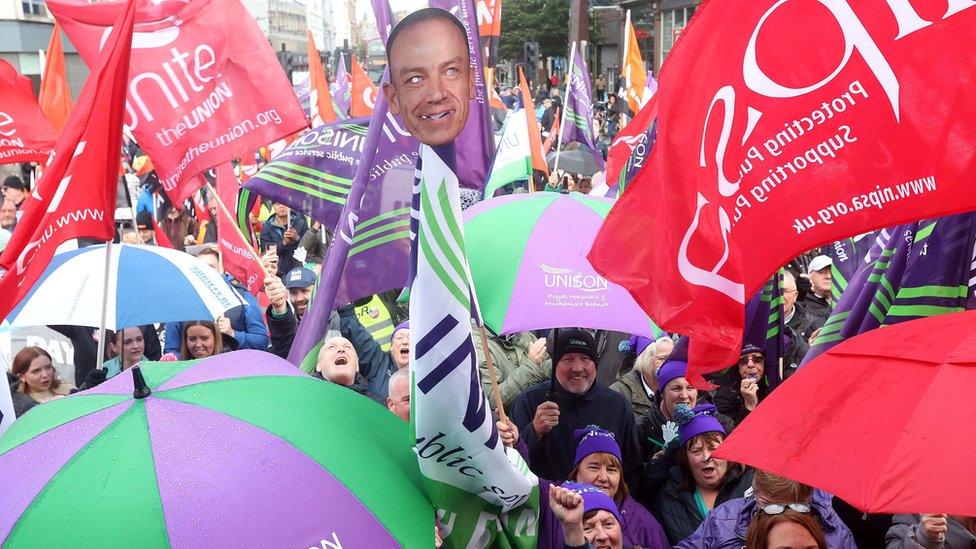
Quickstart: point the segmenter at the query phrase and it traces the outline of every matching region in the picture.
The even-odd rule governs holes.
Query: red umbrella
[[[798,371],[760,404],[721,446],[715,456],[753,466],[826,490],[869,513],[943,513],[976,516],[976,335],[976,310],[915,320],[867,332],[834,347]]]

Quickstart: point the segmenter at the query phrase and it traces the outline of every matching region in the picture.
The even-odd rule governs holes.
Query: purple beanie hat
[[[602,429],[594,425],[591,425],[585,428],[574,430],[574,439],[577,444],[573,468],[577,467],[585,457],[594,453],[606,453],[614,455],[621,464],[622,462],[622,455],[618,444],[612,432]]]
[[[639,357],[647,347],[655,341],[640,335],[632,335],[626,342],[621,341],[617,348],[623,353],[629,353]]]
[[[683,446],[694,437],[709,432],[719,432],[725,435],[726,431],[716,417],[717,410],[715,406],[710,404],[700,404],[692,409],[680,402],[675,408],[674,417],[679,426],[679,444]]]
[[[663,364],[658,370],[656,375],[659,385],[659,390],[663,391],[668,383],[676,378],[685,377],[687,368],[687,362],[679,360],[670,359]]]
[[[583,501],[584,513],[594,510],[604,510],[613,514],[622,528],[623,522],[621,516],[613,499],[601,490],[590,484],[566,481],[560,487],[573,491],[583,497]]]
[[[399,324],[395,327],[391,336],[396,334],[399,330],[405,329],[409,330],[409,320],[405,320]]]

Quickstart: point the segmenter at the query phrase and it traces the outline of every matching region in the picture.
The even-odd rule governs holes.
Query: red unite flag
[[[18,73],[12,65],[0,58],[0,163],[35,162],[41,163],[47,160],[57,140],[57,132],[44,115],[34,97],[30,79]]]
[[[109,240],[114,236],[113,215],[118,185],[118,169],[136,0],[130,0],[119,15],[106,41],[99,60],[86,82],[78,101],[67,122],[53,158],[26,204],[24,214],[0,258],[0,265],[6,272],[0,282],[0,318],[5,317],[28,293],[51,261],[59,244],[69,239],[83,237]]]
[[[235,220],[227,216],[222,209],[218,208],[217,217],[217,233],[223,267],[226,272],[245,286],[256,297],[263,287],[264,272],[250,251],[248,246],[242,238]],[[216,168],[215,190],[221,202],[230,209],[237,204],[240,185],[231,164],[225,163]]]
[[[588,257],[599,273],[628,288],[660,328],[690,336],[689,381],[703,386],[702,373],[726,368],[738,359],[744,323],[744,304],[776,270],[800,253],[845,237],[904,222],[976,209],[973,179],[976,167],[976,61],[971,41],[976,34],[976,2],[968,0],[934,0],[927,2],[858,1],[709,0],[700,7],[665,64],[660,77],[658,138],[651,159],[612,209]]]
[[[172,203],[180,204],[198,188],[202,180],[195,177],[210,168],[238,157],[241,150],[257,148],[309,125],[305,114],[267,39],[239,0],[157,0],[138,3],[125,122],[145,152],[152,158],[159,180]],[[110,1],[91,3],[87,0],[49,0],[47,4],[84,60],[91,66],[121,4]]]

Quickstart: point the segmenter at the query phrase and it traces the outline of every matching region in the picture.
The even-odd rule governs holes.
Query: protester
[[[976,547],[976,517],[966,517],[954,515],[938,514],[902,514],[894,516],[892,524],[886,535],[885,544],[886,549],[971,549]]]
[[[542,103],[543,113],[539,119],[539,123],[542,128],[551,128],[555,119],[555,112],[556,108],[550,99],[545,99]]]
[[[17,223],[17,205],[13,200],[4,198],[0,207],[0,228],[8,231],[13,232]]]
[[[302,236],[299,242],[299,248],[306,250],[306,256],[305,263],[322,264],[327,250],[331,241],[332,235],[330,231],[323,229],[322,224],[318,221],[313,221],[311,227]]]
[[[777,475],[756,469],[752,485],[752,493],[743,498],[733,499],[713,509],[695,533],[678,544],[679,549],[706,547],[713,549],[740,549],[745,543],[749,525],[754,515],[770,504],[801,504],[809,507],[809,513],[819,524],[829,547],[833,549],[858,549],[851,532],[831,507],[832,496],[822,491]]]
[[[761,512],[757,513],[749,527],[746,538],[746,549],[828,549],[828,545],[818,523],[809,514],[793,509],[794,504],[786,505],[773,504],[763,508]]]
[[[546,352],[546,338],[538,338],[527,331],[498,337],[485,327],[488,347],[495,371],[500,395],[506,412],[511,412],[519,394],[529,387],[548,379],[552,369],[552,364]],[[479,365],[479,369],[483,390],[486,395],[493,395],[493,390],[488,372],[487,361],[477,325],[472,321],[474,333],[473,342]],[[489,399],[490,407],[495,408],[494,399]]]
[[[601,102],[606,101],[606,82],[605,78],[603,74],[598,74],[594,82],[594,100],[597,102]]]
[[[180,205],[170,204],[168,208],[164,208],[163,218],[159,224],[172,246],[181,251],[185,251],[187,246],[196,244],[195,235],[198,230],[197,220],[191,217],[187,211]]]
[[[2,189],[3,199],[12,201],[18,210],[24,205],[24,202],[28,195],[28,190],[26,185],[22,179],[14,174],[5,178],[3,182]]]
[[[187,360],[204,358],[235,349],[231,348],[225,348],[225,341],[215,323],[210,321],[189,321],[181,323],[180,352],[180,360]]]
[[[278,257],[278,265],[277,276],[283,277],[294,268],[302,266],[293,256],[297,249],[301,238],[308,229],[304,216],[298,214],[282,203],[275,203],[274,208],[274,215],[264,222],[261,230],[260,239],[262,248],[267,249],[274,246]]]
[[[694,533],[712,509],[732,499],[743,497],[752,480],[752,472],[741,465],[711,457],[725,438],[726,430],[715,416],[715,406],[704,404],[691,409],[679,404],[676,410],[676,418],[679,425],[679,447],[677,453],[677,463],[671,470],[665,487],[657,493],[651,505],[651,510],[661,523],[671,544],[675,545]]]
[[[548,496],[549,507],[561,526],[565,548],[593,547],[613,549],[624,548],[621,518],[612,500],[602,491],[591,485],[580,483],[567,482],[560,486],[550,485]]]
[[[726,377],[726,381],[718,390],[715,395],[715,405],[720,413],[733,419],[736,426],[740,424],[756,407],[767,395],[769,391],[765,376],[765,354],[761,349],[750,343],[746,343],[742,348],[738,363],[730,369]]]
[[[352,343],[344,337],[336,336],[325,341],[319,354],[316,364],[316,370],[314,376],[347,388],[372,399],[380,403],[385,404],[379,397],[369,392],[369,382],[360,374],[358,356]]]
[[[832,276],[831,269],[833,261],[829,256],[820,255],[813,258],[810,262],[807,269],[807,275],[810,281],[811,289],[804,298],[806,329],[805,336],[809,338],[826,323],[833,307],[831,292],[832,288]]]
[[[11,368],[11,372],[18,380],[11,385],[11,393],[16,417],[20,417],[33,407],[70,394],[76,388],[72,384],[61,379],[53,366],[50,354],[42,348],[34,346],[29,346],[20,350],[14,357]]]
[[[511,417],[526,443],[529,451],[531,468],[539,476],[557,481],[566,479],[572,470],[575,451],[572,435],[576,430],[593,424],[613,433],[622,450],[624,477],[630,486],[637,486],[641,464],[639,444],[632,410],[625,399],[596,380],[596,343],[587,331],[573,328],[557,330],[553,343],[554,379],[528,388],[517,397]]]
[[[792,375],[802,361],[810,347],[808,339],[802,335],[807,332],[806,314],[802,304],[798,303],[798,292],[795,276],[788,270],[784,270],[781,290],[783,301],[782,309],[784,330],[789,342],[784,357],[784,379]]]
[[[409,423],[410,413],[410,379],[409,370],[405,368],[401,368],[391,375],[388,382],[388,395],[386,401],[387,408],[393,413],[404,421]]]
[[[639,428],[640,418],[654,408],[655,404],[654,394],[658,387],[655,371],[665,362],[673,347],[673,341],[667,337],[662,337],[654,341],[640,336],[632,336],[628,342],[628,349],[637,355],[632,370],[620,376],[618,380],[611,384],[609,388],[620,393],[631,403]]]
[[[143,330],[138,327],[133,327],[114,332],[108,330],[106,333],[109,350],[115,357],[106,361],[103,366],[106,378],[111,378],[136,364],[145,360],[145,341]]]
[[[136,227],[140,236],[142,244],[152,245],[156,245],[155,236],[155,232],[151,213],[147,211],[141,211],[136,214]]]

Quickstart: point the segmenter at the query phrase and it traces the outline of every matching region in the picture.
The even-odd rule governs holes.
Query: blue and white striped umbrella
[[[212,320],[235,307],[243,305],[242,299],[217,271],[186,253],[164,247],[121,244],[112,244],[110,255],[106,328],[114,330],[148,324],[189,320]],[[106,254],[104,245],[97,245],[57,254],[32,290],[7,318],[12,326],[29,326],[57,324],[98,327],[101,319]]]

